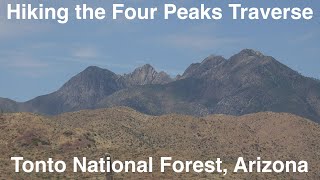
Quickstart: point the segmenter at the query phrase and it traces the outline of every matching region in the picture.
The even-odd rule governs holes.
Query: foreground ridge
[[[7,157],[18,155],[33,161],[41,160],[50,157],[68,162],[72,161],[73,157],[86,157],[91,160],[102,158],[106,151],[112,155],[114,159],[123,160],[145,160],[153,156],[155,166],[152,174],[146,173],[126,173],[114,174],[115,178],[124,178],[163,179],[174,178],[193,179],[199,176],[204,176],[208,179],[218,178],[220,174],[212,173],[199,174],[195,173],[186,173],[180,174],[169,172],[162,174],[157,166],[159,158],[168,156],[184,161],[191,159],[205,161],[220,158],[223,162],[223,167],[232,172],[238,158],[242,157],[247,161],[253,161],[260,157],[264,160],[272,161],[281,160],[308,161],[310,173],[229,173],[225,178],[240,179],[256,178],[261,179],[288,179],[292,178],[305,179],[317,179],[320,157],[318,152],[319,146],[320,125],[292,114],[265,112],[242,116],[214,115],[202,118],[180,115],[151,116],[140,113],[132,109],[124,107],[107,109],[89,110],[64,114],[52,117],[46,117],[28,113],[16,113],[4,114],[0,117],[2,129],[0,133],[0,142],[7,147],[0,149],[0,158],[3,162],[0,166],[4,173],[0,174],[0,178],[7,179],[14,177],[24,179],[28,178],[37,179],[47,178],[45,174],[28,174],[12,172],[11,162]],[[90,173],[73,173],[70,168],[64,174],[52,173],[50,178],[69,178],[78,179],[104,177],[104,174]],[[68,167],[73,167],[69,163]]]

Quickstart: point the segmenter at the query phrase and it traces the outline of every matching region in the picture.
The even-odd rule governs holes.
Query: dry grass
[[[49,118],[27,113],[4,114],[0,118],[0,179],[41,179],[45,178],[64,179],[103,179],[102,174],[77,174],[70,172],[72,165],[68,166],[69,172],[61,174],[54,174],[44,173],[36,174],[14,173],[14,166],[9,157],[16,156],[22,156],[30,160],[42,160],[50,157],[70,162],[74,156],[81,157],[85,156],[91,159],[98,159],[106,152],[111,153],[118,160],[146,160],[150,156],[154,157],[154,164],[159,164],[157,160],[162,156],[170,156],[180,160],[208,160],[219,157],[224,161],[224,165],[229,169],[229,174],[223,179],[320,179],[320,155],[319,151],[320,141],[320,126],[308,120],[290,114],[274,113],[260,113],[237,117],[222,115],[216,115],[203,118],[196,118],[189,116],[176,115],[154,116],[148,116],[127,108],[112,108],[90,111],[83,111],[65,114]],[[258,156],[268,160],[305,160],[309,162],[310,172],[306,174],[290,174],[286,173],[276,174],[245,174],[241,173],[235,174],[231,173],[236,159],[240,156],[253,160]],[[116,179],[213,179],[221,176],[215,174],[200,173],[180,174],[169,172],[165,174],[158,173],[159,170],[157,166],[152,174],[142,174],[124,173],[115,175]]]

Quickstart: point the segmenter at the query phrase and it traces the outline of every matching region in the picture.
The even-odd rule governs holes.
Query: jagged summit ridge
[[[241,51],[237,54],[245,54],[249,56],[254,56],[261,57],[265,56],[262,52],[251,49],[245,49]]]
[[[187,77],[197,76],[206,72],[209,70],[215,69],[217,67],[223,63],[227,61],[224,57],[220,56],[218,56],[210,55],[210,56],[206,58],[200,63],[195,63],[190,65],[183,74],[181,78],[180,76],[180,79],[189,78]]]
[[[137,85],[156,84],[163,84],[171,82],[172,80],[169,75],[162,71],[163,72],[157,72],[154,67],[153,68],[150,64],[146,64],[141,67],[136,68],[132,73],[124,75],[123,77],[126,83],[131,86],[133,85]]]
[[[118,75],[108,70],[93,66],[89,67],[69,80],[64,86],[57,91],[47,95],[41,96],[24,103],[18,103],[11,101],[0,101],[0,109],[15,111],[25,111],[53,115],[73,111],[119,106],[126,106],[147,114],[158,115],[173,113],[203,116],[210,114],[219,114],[240,115],[264,111],[281,112],[288,112],[320,122],[320,81],[303,76],[271,57],[250,49],[245,49],[228,59],[218,56],[209,56],[199,63],[194,63],[187,68],[183,75],[173,79],[164,72],[158,72],[149,63],[136,69],[131,74]]]

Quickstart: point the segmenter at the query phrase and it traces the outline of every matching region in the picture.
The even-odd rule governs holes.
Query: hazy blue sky
[[[123,19],[115,21],[108,19],[101,21],[78,21],[71,19],[67,25],[61,25],[53,21],[6,21],[6,6],[8,2],[13,3],[31,2],[37,5],[42,1],[31,0],[27,1],[1,0],[0,7],[0,96],[20,101],[24,101],[39,95],[45,94],[56,90],[71,77],[90,65],[94,65],[109,69],[117,73],[123,73],[130,72],[136,67],[149,62],[158,70],[163,70],[173,75],[183,72],[189,64],[201,61],[211,54],[221,55],[227,58],[245,48],[252,48],[273,56],[281,62],[305,75],[320,78],[319,44],[320,40],[320,7],[319,0],[261,0],[254,2],[247,0],[209,0],[199,1],[195,0],[173,1],[178,6],[198,6],[202,3],[209,7],[222,7],[224,17],[221,21],[207,20],[198,20],[188,21],[173,19],[163,20],[160,13],[156,20],[144,21],[131,21]],[[315,12],[315,18],[309,21],[301,20],[296,21],[290,20],[266,20],[256,21],[230,20],[231,11],[227,5],[232,2],[242,3],[243,6],[269,7],[312,7]],[[44,5],[65,6],[71,8],[76,4],[86,3],[93,6],[101,6],[111,10],[112,1],[89,0],[75,1],[53,1],[45,1]],[[137,7],[151,7],[156,6],[160,8],[171,1],[145,0],[131,0],[124,4]],[[110,16],[110,11],[106,14]]]

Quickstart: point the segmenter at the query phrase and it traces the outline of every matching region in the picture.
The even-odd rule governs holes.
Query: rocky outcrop
[[[172,80],[169,75],[162,71],[161,72],[157,72],[150,64],[147,64],[134,70],[132,73],[123,75],[123,78],[127,86],[143,85],[152,84],[165,84],[171,82]]]

